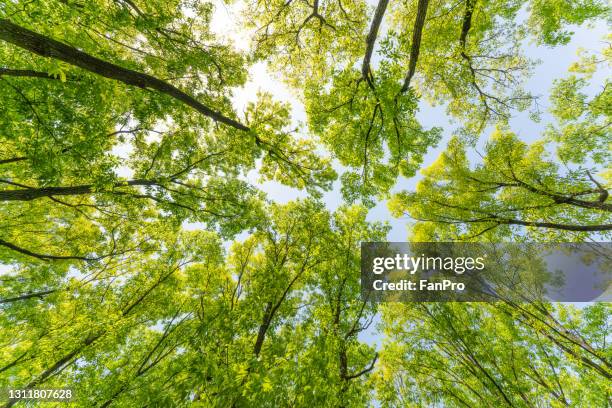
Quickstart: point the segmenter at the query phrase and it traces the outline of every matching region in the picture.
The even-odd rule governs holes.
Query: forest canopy
[[[0,389],[72,388],[74,400],[56,406],[101,407],[361,407],[460,407],[610,406],[611,396],[610,302],[595,302],[580,306],[538,300],[534,302],[379,304],[360,297],[360,243],[388,240],[391,225],[371,215],[376,204],[386,203],[391,214],[407,226],[406,240],[416,242],[608,242],[612,236],[612,179],[610,147],[612,143],[611,36],[593,39],[544,96],[529,87],[539,63],[534,46],[562,53],[576,32],[611,26],[610,4],[599,0],[405,0],[239,0],[225,3],[200,0],[5,0],[0,3]],[[264,88],[242,105],[236,100],[261,64],[292,93],[289,101]],[[242,48],[214,22],[226,7],[250,42]],[[262,187],[269,182],[282,191],[300,191],[301,198],[285,202],[272,199]],[[515,128],[516,118],[541,124],[539,133],[525,135]],[[438,106],[444,114],[433,126],[421,117],[427,106]],[[304,121],[294,118],[294,104],[304,107]],[[3,408],[23,404],[0,395]],[[332,208],[329,197],[342,201]]]

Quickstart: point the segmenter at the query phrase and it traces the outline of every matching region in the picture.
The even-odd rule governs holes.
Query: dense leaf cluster
[[[527,40],[553,47],[570,42],[572,26],[610,20],[605,1],[381,0],[374,6],[362,0],[247,0],[241,3],[243,26],[253,30],[253,42],[246,52],[215,36],[211,26],[216,4],[197,0],[15,0],[0,3],[0,388],[74,388],[74,407],[204,406],[208,407],[511,406],[605,406],[610,404],[611,353],[609,303],[578,308],[539,301],[527,304],[506,300],[490,304],[390,304],[380,307],[360,296],[360,243],[386,240],[389,226],[367,220],[369,207],[386,198],[394,215],[411,217],[411,241],[568,241],[609,240],[612,229],[610,191],[610,81],[597,82],[610,66],[610,49],[582,56],[566,78],[557,79],[550,94],[552,120],[532,144],[521,140],[510,128],[510,116],[523,109],[538,113],[536,98],[523,87],[535,64],[524,51]],[[288,103],[263,92],[241,112],[235,108],[235,92],[247,82],[251,65],[262,60],[290,86],[306,109],[306,127],[296,129]],[[422,169],[425,154],[443,140],[441,127],[425,128],[417,118],[422,103],[441,105],[460,127],[436,162]],[[308,192],[308,198],[283,204],[271,202],[252,180],[254,176]],[[327,210],[320,197],[338,178],[345,203],[334,211]],[[391,194],[397,180],[420,172],[417,190]],[[495,125],[480,157],[474,143]],[[16,401],[0,401],[7,408]]]

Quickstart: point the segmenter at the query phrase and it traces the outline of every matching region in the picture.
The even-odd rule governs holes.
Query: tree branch
[[[55,291],[57,290],[54,289],[50,290],[42,291],[38,292],[34,292],[14,297],[2,299],[0,299],[0,304],[6,303],[10,303],[18,301],[25,300],[35,297],[37,297],[41,299],[45,296],[52,293],[57,292]]]
[[[352,379],[357,378],[371,371],[372,371],[379,356],[377,352],[376,352],[373,359],[368,367],[367,367],[355,374],[349,375],[344,379],[348,380]]]
[[[0,39],[39,55],[60,60],[83,69],[104,77],[122,82],[139,88],[156,90],[173,98],[193,108],[204,115],[214,120],[225,124],[242,131],[250,131],[249,127],[210,108],[174,86],[153,76],[132,70],[113,64],[90,55],[73,47],[47,37],[17,25],[5,19],[0,19]]]
[[[409,89],[411,80],[414,75],[420,51],[420,46],[423,28],[424,26],[429,0],[418,0],[417,13],[413,29],[413,33],[409,63],[409,68],[402,87],[399,93],[404,93]]]
[[[40,78],[52,80],[56,80],[59,79],[53,76],[48,73],[27,69],[20,69],[0,68],[0,76],[26,77],[35,78]]]
[[[379,0],[375,12],[370,28],[369,32],[366,38],[366,50],[362,64],[362,70],[361,70],[363,78],[370,83],[371,79],[371,74],[370,63],[374,48],[379,29],[381,24],[388,4],[388,0]]]
[[[15,158],[5,159],[1,159],[0,161],[0,165],[12,163],[21,161],[28,160],[28,158],[26,157],[13,157]]]
[[[29,201],[43,197],[81,195],[95,193],[93,190],[94,185],[90,185],[65,186],[55,187],[29,188],[10,190],[4,190],[0,191],[0,202],[5,201]],[[133,186],[154,186],[159,184],[159,181],[153,180],[136,179],[121,183],[115,183],[112,187]],[[110,191],[98,191],[101,193],[106,193]],[[0,180],[0,182],[7,182],[4,180]]]
[[[15,245],[9,242],[0,239],[0,245],[20,253],[26,255],[42,260],[71,260],[94,261],[100,258],[91,258],[80,256],[64,256],[52,255],[36,253],[21,247]]]

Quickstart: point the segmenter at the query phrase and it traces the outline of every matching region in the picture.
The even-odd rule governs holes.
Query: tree
[[[48,276],[36,285],[33,277],[48,265],[41,263],[23,269],[4,287],[7,292],[21,296],[3,296],[3,325],[2,344],[9,344],[2,356],[3,379],[17,386],[59,386],[67,381],[73,382],[79,405],[115,406],[151,403],[174,405],[196,400],[203,406],[273,406],[291,400],[300,405],[323,403],[354,405],[364,401],[364,382],[377,360],[377,353],[357,340],[358,334],[367,328],[375,310],[368,301],[355,301],[359,293],[359,241],[383,239],[386,227],[365,223],[366,210],[360,207],[347,207],[330,216],[319,203],[304,201],[269,208],[269,217],[263,220],[255,232],[242,242],[235,242],[226,258],[218,238],[211,232],[166,233],[155,242],[167,251],[159,258],[159,247],[137,252],[95,268],[80,270],[74,277],[65,278],[43,292],[41,286],[49,283]]]
[[[608,173],[602,172],[609,163],[605,153],[610,142],[610,110],[606,108],[610,90],[607,82],[600,92],[590,99],[579,90],[586,85],[586,80],[573,75],[566,79],[556,81],[551,96],[552,105],[551,112],[558,120],[558,125],[549,125],[543,139],[528,145],[504,127],[498,128],[487,143],[481,163],[471,164],[468,156],[466,143],[456,137],[450,141],[447,149],[433,165],[423,171],[424,179],[420,181],[416,192],[405,192],[395,196],[389,207],[398,215],[405,213],[422,222],[414,228],[417,235],[421,229],[426,234],[436,233],[454,239],[477,239],[495,229],[496,236],[508,237],[517,231],[526,229],[529,233],[547,240],[572,234],[573,239],[581,240],[595,232],[604,237],[609,236],[612,206],[608,203],[609,187]],[[576,67],[592,74],[596,64],[591,57]],[[546,143],[556,143],[560,166],[551,156]]]
[[[464,145],[457,138],[451,141],[448,148],[432,166],[423,172],[425,177],[419,184],[415,193],[399,193],[390,204],[397,215],[408,211],[413,218],[424,222],[415,226],[415,234],[435,232],[441,236],[462,240],[476,239],[497,228],[496,235],[508,237],[520,229],[542,229],[546,232],[533,231],[533,234],[548,234],[548,239],[568,231],[578,239],[593,231],[608,234],[612,227],[610,223],[610,212],[612,208],[607,202],[608,190],[588,170],[580,169],[561,173],[558,165],[548,158],[543,143],[528,146],[513,134],[498,130],[486,147],[483,162],[471,170]]]
[[[320,1],[309,3],[287,1],[247,2],[246,21],[257,30],[255,47],[291,85],[299,90],[306,107],[310,131],[321,140],[347,170],[342,176],[344,197],[351,201],[362,199],[367,204],[373,204],[372,197],[386,194],[399,176],[412,177],[418,169],[428,148],[436,145],[440,138],[440,128],[423,129],[416,118],[419,101],[424,100],[436,105],[446,104],[448,113],[463,124],[464,131],[476,138],[490,123],[507,122],[513,110],[530,108],[537,114],[534,98],[522,89],[523,80],[529,75],[534,62],[527,59],[521,51],[521,42],[531,38],[552,46],[567,42],[572,35],[564,27],[569,22],[580,24],[600,18],[606,13],[606,5],[598,1],[588,1],[567,9],[556,3],[528,2],[528,31],[520,28],[522,2],[508,2],[468,0],[464,2],[443,1],[433,2],[424,0],[404,3],[396,3],[380,0],[367,25],[364,15],[365,4],[360,2]]]
[[[580,310],[539,300],[524,304],[500,290],[499,302],[486,304],[376,304],[360,288],[360,244],[387,239],[388,226],[368,220],[368,207],[387,197],[399,176],[414,177],[428,150],[442,139],[441,127],[426,128],[417,120],[421,103],[443,104],[460,128],[438,161],[425,172],[416,192],[397,194],[391,205],[397,215],[409,214],[416,220],[410,240],[537,241],[606,239],[610,235],[609,166],[610,91],[607,83],[593,96],[590,83],[609,62],[609,51],[585,57],[572,67],[572,76],[556,81],[550,97],[556,122],[546,127],[541,140],[529,146],[510,131],[509,118],[518,110],[537,110],[535,98],[522,87],[535,62],[524,56],[525,40],[552,46],[568,43],[572,26],[606,20],[610,6],[599,0],[564,1],[434,0],[369,4],[360,0],[245,1],[241,16],[255,34],[251,50],[239,51],[212,33],[213,3],[189,0],[17,0],[0,4],[0,329],[0,388],[74,388],[74,406],[328,407],[391,406],[465,406],[604,405],[609,403],[610,357],[608,304],[599,304]],[[245,85],[251,65],[261,60],[286,81],[306,107],[306,127],[296,126],[285,101],[275,101],[265,89],[240,113],[234,106],[235,89]],[[272,203],[249,179],[254,174],[307,192],[310,197],[284,204]],[[337,178],[338,168],[345,202],[333,213],[319,199]],[[480,162],[475,162],[472,143],[491,125],[497,126]],[[375,320],[382,347],[366,341]],[[1,400],[9,408],[17,401]]]
[[[174,217],[174,222],[200,222],[229,236],[253,225],[260,195],[240,177],[257,166],[262,176],[313,191],[328,187],[335,176],[327,161],[315,153],[312,143],[294,138],[289,128],[290,119],[287,107],[262,94],[259,102],[248,106],[242,124],[232,111],[229,100],[231,88],[245,83],[246,58],[222,43],[217,42],[207,28],[212,10],[208,5],[150,3],[142,9],[131,2],[111,2],[109,10],[102,3],[44,2],[11,3],[2,9],[0,55],[12,65],[0,68],[2,103],[0,166],[2,171],[0,201],[5,216],[0,243],[8,257],[22,258],[94,260],[116,251],[117,240],[97,248],[106,233],[131,220],[137,223],[157,217]],[[26,245],[21,237],[28,228],[32,231],[28,239],[37,246]],[[75,240],[81,240],[81,251],[71,251]],[[88,238],[77,230],[89,230]],[[182,13],[175,13],[178,6],[185,7]],[[195,90],[193,95],[182,89]]]
[[[542,404],[553,406],[604,406],[610,402],[606,384],[611,377],[610,348],[604,337],[609,327],[609,304],[602,302],[580,309],[539,299],[528,303],[502,294],[498,302],[486,303],[389,305],[383,308],[383,324],[387,341],[381,353],[381,369],[377,379],[379,397],[389,406],[423,405],[464,406],[531,406]],[[551,94],[551,112],[558,122],[548,126],[542,138],[529,146],[502,124],[494,131],[479,159],[462,138],[454,137],[434,164],[422,171],[424,178],[418,183],[416,191],[397,194],[389,205],[397,215],[408,214],[415,219],[411,239],[418,242],[432,240],[538,242],[606,240],[612,229],[608,196],[607,156],[604,151],[609,143],[609,110],[603,107],[609,95],[608,83],[591,99],[579,91],[587,85],[587,80],[574,75],[556,81]],[[587,57],[573,67],[575,73],[591,76],[596,68],[606,62],[605,58]],[[497,270],[507,272],[512,266],[502,265]],[[551,156],[556,149],[557,159]]]
[[[483,406],[503,406],[526,407],[541,404],[549,406],[605,406],[609,401],[607,386],[611,374],[609,362],[610,348],[605,339],[609,326],[609,304],[599,303],[578,311],[572,306],[524,306],[524,313],[503,303],[459,304],[427,304],[403,305],[385,310],[385,328],[388,339],[381,356],[382,364],[378,380],[379,396],[385,406],[431,406],[440,405],[452,407]],[[558,325],[552,331],[540,317],[542,312],[559,316]],[[553,333],[561,326],[563,331]]]

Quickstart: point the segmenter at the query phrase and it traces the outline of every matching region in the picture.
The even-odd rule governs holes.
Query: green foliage
[[[388,339],[381,357],[381,368],[377,375],[376,382],[382,404],[389,407],[412,406],[509,406],[524,407],[541,404],[549,406],[606,406],[608,399],[609,381],[605,370],[598,370],[609,361],[611,350],[603,336],[609,335],[609,304],[602,303],[579,310],[572,307],[543,305],[517,305],[511,307],[503,303],[459,304],[440,304],[397,305],[384,311],[385,330]],[[597,327],[595,333],[590,327]]]
[[[547,152],[543,143],[535,143],[529,146],[507,131],[497,130],[486,145],[482,163],[472,166],[467,157],[465,144],[454,138],[435,163],[423,171],[424,178],[418,183],[416,191],[398,193],[389,204],[390,210],[398,216],[406,213],[420,222],[414,228],[415,240],[426,240],[432,238],[457,240],[478,240],[487,236],[503,239],[514,238],[519,231],[546,241],[567,238],[582,240],[594,231],[609,234],[610,206],[607,200],[607,191],[586,168],[563,171]]]
[[[424,177],[418,184],[416,191],[397,193],[389,203],[390,210],[397,215],[408,214],[420,222],[414,227],[415,240],[441,239],[478,240],[488,236],[496,240],[514,238],[522,230],[522,237],[543,240],[583,240],[595,232],[606,238],[612,229],[610,213],[609,184],[610,110],[606,101],[610,96],[607,80],[602,91],[589,100],[586,94],[579,91],[588,84],[586,79],[573,76],[556,81],[551,92],[551,112],[557,120],[557,125],[549,125],[543,139],[528,145],[504,127],[496,129],[485,146],[481,162],[471,163],[466,143],[456,137],[450,140],[446,151],[429,167],[421,171]],[[595,66],[587,60],[572,69],[592,74]],[[562,165],[550,153],[552,141]]]
[[[530,4],[530,16],[528,23],[531,29],[536,33],[536,37],[539,42],[549,45],[565,44],[569,42],[573,33],[568,28],[568,26],[581,24],[592,19],[599,17],[610,19],[610,10],[609,5],[605,1],[591,0],[582,0],[569,2],[559,1],[551,1],[533,0]]]
[[[599,71],[609,68],[612,63],[610,49],[606,48],[600,55],[584,55],[580,61],[572,66],[570,70],[576,73],[567,78],[555,81],[550,97],[552,104],[551,111],[558,121],[558,126],[549,126],[546,133],[547,137],[558,144],[558,155],[563,162],[582,163],[591,159],[597,165],[609,167],[610,161],[609,153],[612,142],[612,135],[610,129],[612,122],[612,92],[609,79],[606,79],[602,87],[594,96],[590,97],[584,91],[589,85],[589,79]]]
[[[22,385],[26,378],[30,385],[60,386],[67,383],[74,385],[78,406],[104,405],[133,406],[134,402],[173,405],[193,399],[203,406],[276,406],[289,400],[302,405],[363,405],[367,393],[363,383],[377,358],[373,349],[358,341],[358,334],[367,328],[375,310],[373,305],[359,300],[359,242],[383,239],[386,233],[384,226],[366,223],[364,207],[343,207],[331,216],[318,202],[304,201],[268,207],[269,214],[249,237],[233,244],[226,257],[216,234],[202,231],[172,233],[158,225],[153,230],[166,232],[150,238],[147,250],[134,251],[100,264],[92,264],[68,275],[43,263],[24,265],[7,276],[2,290],[5,300],[9,294],[38,292],[37,296],[7,301],[3,307],[1,343],[10,345],[0,355],[4,373],[2,384]]]
[[[450,303],[401,305],[394,304],[384,307],[381,328],[386,334],[380,369],[376,376],[377,395],[384,406],[581,406],[605,406],[609,404],[610,350],[608,342],[610,319],[610,303],[596,303],[583,309],[545,302],[519,303],[505,297],[501,302],[471,304]],[[416,191],[397,193],[389,203],[389,209],[398,216],[407,214],[416,221],[411,231],[411,241],[500,241],[579,242],[593,240],[609,240],[612,227],[610,220],[609,134],[608,81],[594,98],[583,92],[598,66],[608,62],[586,58],[571,68],[587,78],[571,77],[555,81],[551,94],[551,112],[557,122],[548,126],[542,139],[529,144],[522,141],[503,124],[495,130],[478,156],[470,151],[470,145],[458,137],[451,138],[446,149],[430,167],[423,169]],[[499,270],[506,272],[510,264]]]
[[[423,174],[415,191],[395,194],[389,204],[393,214],[413,217],[412,241],[581,241],[610,238],[610,82],[595,83],[609,66],[610,51],[584,55],[567,78],[556,80],[550,95],[552,117],[540,140],[528,144],[511,131],[508,120],[517,111],[535,109],[534,98],[522,87],[535,65],[523,52],[526,40],[555,47],[570,41],[572,26],[609,20],[609,6],[602,1],[498,1],[494,0],[379,2],[374,8],[362,0],[244,1],[241,16],[254,39],[251,49],[242,52],[216,37],[211,28],[216,4],[192,0],[18,0],[0,3],[0,388],[75,388],[72,406],[317,407],[418,406],[606,406],[610,393],[610,306],[602,302],[582,309],[540,302],[517,304],[510,299],[492,304],[392,304],[381,307],[360,297],[360,243],[386,240],[389,226],[367,220],[369,207],[388,197],[399,178]],[[296,126],[288,101],[276,101],[265,88],[241,113],[234,107],[236,91],[248,81],[250,65],[262,60],[289,85],[306,109],[306,126]],[[424,128],[417,116],[422,104],[442,105],[461,128],[435,163],[421,170],[426,153],[443,139],[441,127]],[[305,191],[309,197],[284,204],[273,203],[250,181],[252,177]],[[344,203],[332,213],[320,199],[339,177]],[[478,160],[472,144],[491,125],[496,127]],[[365,340],[378,319],[382,346]]]
[[[342,176],[344,198],[350,201],[361,199],[367,204],[373,204],[372,197],[383,196],[390,190],[398,176],[412,176],[421,164],[424,153],[440,140],[440,128],[423,129],[415,117],[420,99],[435,105],[445,104],[448,114],[460,121],[466,133],[476,137],[490,124],[507,122],[513,110],[531,109],[537,115],[534,97],[523,89],[523,82],[529,76],[534,62],[524,57],[521,43],[534,38],[549,45],[562,44],[572,38],[566,24],[580,24],[607,16],[608,10],[602,2],[580,2],[567,8],[563,2],[528,2],[527,30],[523,23],[522,2],[477,1],[455,2],[447,0],[391,3],[381,0],[376,9],[368,32],[364,16],[365,2],[317,1],[313,3],[275,1],[271,2],[247,1],[245,21],[256,30],[254,45],[257,54],[265,57],[292,87],[299,91],[307,110],[309,128],[348,171]],[[377,45],[380,49],[374,61],[371,57]],[[383,19],[385,32],[379,28]],[[425,16],[419,24],[419,14]]]

